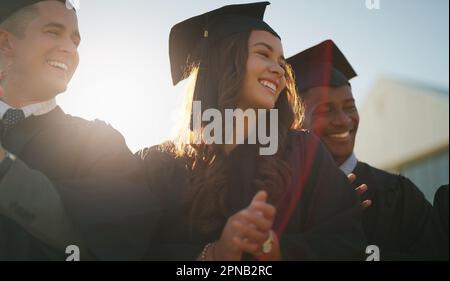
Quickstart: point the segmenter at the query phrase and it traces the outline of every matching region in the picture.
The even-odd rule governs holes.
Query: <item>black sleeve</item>
[[[372,199],[372,206],[365,210],[363,214],[363,223],[368,238],[368,242],[379,247],[381,260],[434,260],[437,258],[436,254],[439,250],[441,241],[440,234],[436,231],[437,223],[433,217],[432,206],[426,199],[421,191],[408,179],[400,175],[394,175],[370,166],[364,163],[359,163],[356,173],[357,179],[355,183],[355,187],[363,183],[367,184],[369,189],[364,196],[367,199]]]
[[[68,245],[77,245],[84,257],[87,250],[84,246],[84,242],[78,235],[77,230],[73,226],[65,211],[64,207],[57,191],[51,182],[45,175],[38,171],[29,168],[24,162],[17,158],[12,164],[10,168],[0,182],[0,215],[4,216],[15,222],[18,226],[16,228],[20,226],[43,243],[53,248],[61,255],[65,253],[65,250]],[[3,253],[9,258],[17,257],[14,252]],[[19,243],[15,243],[14,247],[18,247]]]
[[[184,216],[183,201],[186,186],[185,182],[187,175],[181,160],[176,158],[172,153],[165,151],[170,144],[164,144],[144,149],[138,152],[137,156],[142,159],[145,171],[146,180],[150,189],[160,203],[161,209],[161,219],[156,231],[156,237],[151,247],[151,251],[147,253],[146,259],[151,260],[196,260],[205,245],[197,241],[193,242],[188,239],[188,234],[186,231],[186,221]]]
[[[357,196],[344,174],[338,169],[325,147],[313,136],[307,135],[297,140],[299,149],[294,156],[301,158],[300,165],[295,165],[300,182],[296,189],[304,185],[299,204],[293,206],[296,210],[291,218],[292,223],[302,225],[301,229],[294,229],[290,232],[282,235],[280,241],[282,256],[284,260],[359,260],[363,259],[366,240],[362,229],[360,209]]]
[[[397,238],[397,243],[401,245],[402,253],[397,253],[400,259],[407,259],[432,260],[439,259],[439,253],[442,252],[442,237],[438,231],[439,227],[439,222],[433,215],[433,210],[432,206],[426,199],[417,186],[408,179],[399,175],[399,182],[397,186],[398,190],[396,201],[396,209],[394,215],[398,224],[399,230]],[[395,253],[389,253],[393,255],[393,259],[395,259]]]
[[[159,205],[145,183],[143,172],[139,161],[128,149],[122,135],[110,127],[99,122],[95,122],[81,133],[83,140],[76,142],[83,147],[78,148],[71,146],[79,153],[78,162],[71,177],[51,179],[60,196],[66,211],[73,224],[77,229],[94,259],[107,260],[140,260],[144,258],[144,254],[148,251],[159,216]]]
[[[449,260],[449,189],[448,184],[443,186],[442,186],[436,191],[434,199],[433,208],[433,215],[437,225],[435,231],[436,235],[440,242],[439,249],[437,253],[437,259],[442,260]]]

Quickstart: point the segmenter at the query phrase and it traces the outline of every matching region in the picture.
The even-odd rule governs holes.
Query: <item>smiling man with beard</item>
[[[154,203],[144,182],[138,161],[128,149],[121,134],[102,121],[88,121],[65,114],[56,104],[55,97],[65,91],[78,65],[78,47],[80,40],[76,11],[67,8],[65,1],[19,0],[2,0],[0,6],[0,86],[2,95],[0,99],[1,138],[0,145],[0,260],[64,260],[66,247],[70,245],[78,246],[82,259],[118,260],[141,259],[151,239]]]
[[[432,207],[418,188],[408,179],[400,175],[394,175],[371,166],[358,160],[353,152],[359,121],[359,117],[349,80],[357,75],[353,68],[332,40],[327,40],[288,59],[296,74],[296,81],[299,93],[305,104],[305,118],[304,127],[310,130],[318,136],[328,149],[337,164],[346,175],[352,173],[356,175],[355,187],[365,184],[369,189],[361,195],[363,210],[363,226],[369,244],[379,246],[381,260],[422,260],[437,259],[436,253],[441,250],[440,240],[435,233],[435,222],[432,218]]]

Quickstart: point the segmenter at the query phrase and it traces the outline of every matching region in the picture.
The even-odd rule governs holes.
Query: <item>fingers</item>
[[[350,183],[353,183],[356,179],[356,175],[352,173],[351,173],[347,175],[347,177]]]
[[[363,210],[368,208],[372,205],[372,201],[370,200],[366,200],[361,203],[361,207]]]
[[[272,205],[264,202],[255,202],[251,204],[248,209],[249,210],[253,213],[257,214],[266,218],[266,219],[273,220],[274,220],[276,212],[276,208]]]
[[[251,204],[252,204],[256,202],[266,202],[267,200],[268,195],[266,191],[259,191],[253,198]]]
[[[268,195],[266,191],[259,191],[253,198],[253,199],[248,209],[256,213],[259,213],[268,219],[273,220],[275,216],[276,211],[275,207],[270,204],[266,203],[268,196]]]
[[[242,223],[242,222],[236,220],[236,221],[233,222],[235,228],[240,234],[241,237],[245,238],[250,241],[255,243],[260,244],[264,243],[267,239],[267,235],[268,231],[263,231],[253,227],[251,225]]]
[[[361,185],[354,190],[357,192],[358,196],[362,196],[368,189],[368,186],[365,184],[363,184]],[[364,200],[360,205],[362,210],[366,209],[372,205],[372,201],[370,200]]]
[[[253,198],[248,208],[242,210],[233,216],[231,223],[233,232],[232,239],[234,246],[238,247],[241,251],[256,255],[260,255],[262,250],[262,244],[267,240],[275,218],[276,208],[270,204],[267,203],[268,195],[266,191],[259,191]]]
[[[368,186],[366,184],[362,184],[355,189],[358,195],[360,196],[365,192],[368,190]]]
[[[243,252],[244,252],[255,255],[261,255],[262,253],[262,249],[261,244],[256,244],[258,243],[251,242],[247,239],[244,238],[244,239],[238,237],[234,237],[233,239],[233,243]]]
[[[250,210],[251,209],[245,209],[239,213],[236,219],[241,223],[250,227],[255,228],[261,231],[267,231],[271,229],[273,224],[273,219],[266,218],[266,217],[259,212]]]

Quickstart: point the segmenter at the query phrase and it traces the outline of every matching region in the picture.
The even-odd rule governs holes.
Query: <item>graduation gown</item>
[[[291,132],[289,139],[289,145],[284,156],[292,168],[292,181],[278,207],[274,228],[280,239],[281,252],[284,260],[353,260],[362,258],[366,244],[361,225],[358,201],[355,193],[345,176],[340,172],[329,154],[317,138],[305,131]],[[162,145],[142,150],[138,153],[143,159],[149,186],[155,195],[161,200],[162,212],[161,222],[157,229],[155,244],[160,244],[149,254],[148,259],[177,260],[196,260],[206,243],[219,240],[220,232],[206,238],[189,232],[190,227],[186,215],[189,211],[189,204],[186,200],[186,194],[189,188],[190,173],[186,159],[174,157],[171,153],[164,151]],[[227,157],[229,188],[226,194],[226,209],[223,214],[223,228],[227,218],[242,209],[247,208],[257,191],[252,184],[255,174],[258,149],[256,145],[243,144],[236,147]]]
[[[432,215],[432,206],[425,198],[422,192],[408,179],[400,175],[394,175],[375,168],[363,162],[358,162],[353,172],[357,177],[353,187],[365,184],[370,188],[362,195],[362,200],[371,199],[373,204],[363,212],[363,226],[369,245],[378,245],[380,252],[380,260],[433,260],[439,258],[435,255],[441,250],[441,239],[436,232],[436,221]]]
[[[442,238],[442,245],[438,254],[438,259],[445,260],[449,260],[449,188],[448,184],[440,187],[436,192],[434,197],[433,206],[433,213],[434,217],[439,224],[439,228],[437,232]]]
[[[65,253],[65,247],[72,244],[79,246],[81,259],[122,260],[133,260],[142,259],[143,253],[147,251],[158,210],[146,185],[139,162],[127,147],[122,136],[110,126],[100,121],[88,121],[67,115],[58,107],[49,113],[39,116],[32,116],[22,121],[2,136],[2,146],[18,157],[0,179],[0,260],[45,260],[52,259],[63,260],[69,255]]]

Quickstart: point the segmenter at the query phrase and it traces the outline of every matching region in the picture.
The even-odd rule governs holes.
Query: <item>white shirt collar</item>
[[[344,172],[345,175],[347,175],[352,172],[356,167],[358,161],[354,153],[352,153],[348,159],[341,165],[339,167],[340,170]]]
[[[33,104],[32,104],[19,108],[22,109],[24,113],[26,118],[33,115],[36,116],[43,115],[51,111],[57,107],[56,100],[55,98],[52,99],[44,102]],[[13,108],[4,102],[0,100],[0,117],[4,117],[3,116],[8,109]]]

